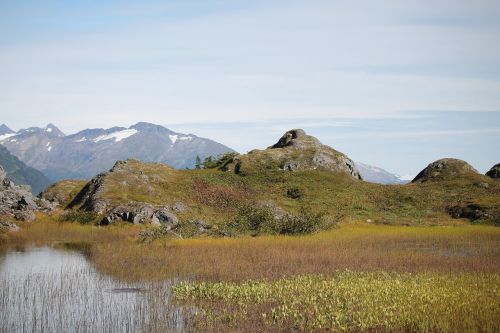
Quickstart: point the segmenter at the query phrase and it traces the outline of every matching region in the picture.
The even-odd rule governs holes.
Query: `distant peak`
[[[152,131],[163,132],[174,133],[174,132],[167,128],[163,126],[154,124],[153,123],[143,122],[139,122],[129,128],[134,129],[135,129],[139,131],[143,131],[152,132]]]
[[[51,135],[60,136],[65,136],[65,134],[54,125],[55,124],[49,123],[44,129],[44,131],[51,134]]]
[[[1,124],[0,127],[0,135],[9,134],[16,133],[6,125],[5,124]]]

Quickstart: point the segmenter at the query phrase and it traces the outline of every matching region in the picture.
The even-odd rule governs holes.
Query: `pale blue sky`
[[[257,123],[262,133],[277,133],[288,127],[307,127],[347,119],[350,126],[310,127],[322,140],[361,161],[378,165],[400,173],[412,173],[442,154],[465,158],[481,170],[500,159],[498,147],[500,120],[500,3],[494,0],[324,1],[262,0],[108,1],[0,1],[0,120],[15,129],[52,122],[68,133],[89,127],[127,126],[139,121],[148,121],[212,137],[241,151],[268,144],[267,136],[247,137]],[[397,128],[413,133],[411,141],[401,133],[384,139]],[[407,152],[396,164],[391,152]]]

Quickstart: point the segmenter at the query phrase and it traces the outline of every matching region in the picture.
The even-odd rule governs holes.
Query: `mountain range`
[[[195,167],[196,155],[201,158],[233,151],[232,149],[214,141],[189,134],[178,133],[162,126],[141,122],[128,128],[120,127],[114,127],[107,129],[86,129],[71,135],[66,135],[51,123],[44,128],[32,127],[15,132],[4,124],[0,125],[0,144],[4,145],[14,155],[31,167],[40,170],[53,181],[72,178],[81,179],[88,179],[101,172],[108,170],[118,159],[135,158],[145,162],[162,162],[179,169]],[[380,168],[363,163],[355,162],[360,174],[365,181],[383,184],[406,184],[409,180]],[[46,180],[37,180],[30,183],[18,175],[11,174],[10,177],[20,184],[30,184],[35,191],[41,190],[41,184],[47,184]],[[26,178],[31,179],[32,175]]]
[[[411,178],[391,173],[379,167],[373,166],[359,162],[356,162],[356,165],[361,175],[364,180],[369,182],[390,185],[405,184],[411,181],[413,179]]]
[[[209,139],[199,137],[195,135],[178,133],[162,126],[141,122],[127,128],[123,127],[114,127],[107,129],[87,129],[71,135],[66,135],[53,124],[49,124],[44,128],[32,127],[14,132],[4,125],[0,126],[0,143],[4,146],[14,155],[29,166],[39,170],[53,181],[72,178],[81,179],[89,179],[99,173],[110,169],[116,161],[129,158],[135,158],[145,162],[162,162],[178,169],[191,168],[195,166],[196,155],[203,159],[211,155],[215,156],[229,152],[234,152],[231,148]]]

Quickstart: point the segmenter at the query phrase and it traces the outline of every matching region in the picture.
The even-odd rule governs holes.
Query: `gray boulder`
[[[136,224],[143,224],[148,223],[170,227],[172,227],[178,224],[178,220],[176,216],[165,207],[156,207],[150,204],[144,203],[132,203],[125,205],[119,205],[113,208],[105,214],[105,216],[100,223],[102,225],[107,225],[119,222],[128,222]]]
[[[0,165],[0,215],[4,215],[9,216],[21,221],[33,221],[36,217],[35,212],[40,211],[50,211],[54,209],[54,207],[44,199],[35,198],[29,189],[24,186],[17,186],[8,178],[4,170]]]
[[[172,213],[165,209],[160,209],[155,212],[151,220],[151,223],[155,225],[161,225],[167,227],[172,227],[178,224],[178,220],[176,216]]]

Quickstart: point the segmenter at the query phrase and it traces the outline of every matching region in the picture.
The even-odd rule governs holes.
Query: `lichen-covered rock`
[[[472,173],[477,174],[477,170],[473,168],[470,164],[462,160],[450,158],[444,158],[436,161],[430,164],[417,175],[412,181],[413,183],[418,182],[423,182],[435,180],[441,180],[452,179],[458,176]]]
[[[178,221],[177,217],[166,209],[161,209],[156,211],[153,215],[151,222],[152,224],[165,226],[166,227],[172,227],[178,223]]]

